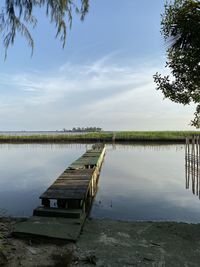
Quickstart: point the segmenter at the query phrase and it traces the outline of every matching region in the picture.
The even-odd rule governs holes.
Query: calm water
[[[0,131],[0,135],[13,136],[25,136],[42,135],[67,135],[80,134],[84,134],[88,132],[78,132],[62,131]]]
[[[192,194],[191,189],[185,190],[185,176],[184,145],[118,145],[114,147],[109,144],[99,180],[99,187],[90,216],[97,218],[108,218],[124,220],[167,220],[191,222],[200,222],[200,202],[198,197]],[[28,216],[32,214],[32,210],[40,204],[39,196],[57,177],[68,165],[82,154],[90,146],[82,145],[25,145],[14,145],[0,145],[0,213],[15,216]]]

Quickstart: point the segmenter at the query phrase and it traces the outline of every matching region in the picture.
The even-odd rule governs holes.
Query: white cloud
[[[37,73],[39,72],[10,74],[6,73],[0,73],[0,123],[2,131],[7,128],[15,130],[19,129],[55,129],[70,128],[74,126],[81,126],[94,125],[103,127],[105,129],[120,129],[141,130],[184,129],[188,128],[189,121],[192,117],[193,107],[185,107],[172,103],[168,100],[163,101],[163,97],[161,93],[155,90],[155,85],[152,77],[155,72],[160,69],[159,63],[152,65],[147,63],[143,66],[125,66],[113,63],[112,55],[109,55],[90,64],[80,65],[76,65],[68,63],[60,67],[57,71],[49,73]]]

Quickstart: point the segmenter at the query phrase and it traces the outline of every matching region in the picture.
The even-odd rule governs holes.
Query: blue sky
[[[34,10],[38,21],[37,27],[31,31],[35,41],[35,47],[33,57],[25,39],[19,35],[16,39],[15,45],[9,49],[7,60],[4,62],[4,47],[0,43],[0,130],[58,130],[64,128],[91,126],[99,126],[106,130],[193,130],[188,124],[193,117],[194,106],[182,106],[163,99],[162,93],[156,91],[152,76],[158,71],[164,74],[168,72],[164,67],[166,59],[165,54],[166,46],[160,33],[160,15],[163,11],[165,0],[127,0],[123,1],[117,0],[91,0],[90,10],[83,23],[75,16],[72,27],[68,32],[67,44],[64,50],[58,39],[55,39],[55,28],[46,17],[44,10]]]

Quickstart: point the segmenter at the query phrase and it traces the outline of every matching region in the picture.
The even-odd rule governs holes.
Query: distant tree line
[[[66,130],[68,129],[63,128],[63,131],[70,132],[101,132],[102,130],[102,128],[98,127],[74,127],[70,130]]]

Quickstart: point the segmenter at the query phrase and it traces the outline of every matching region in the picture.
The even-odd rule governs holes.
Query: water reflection
[[[82,153],[86,151],[86,146],[78,144],[74,145],[69,144],[65,145],[48,145],[25,144],[21,145],[13,144],[0,145],[0,215],[17,216],[28,216],[32,215],[32,210],[40,204],[39,195],[46,190],[62,171]]]
[[[185,189],[185,184],[184,179],[185,175],[184,162],[184,145],[141,145],[138,144],[129,146],[117,145],[114,151],[112,147],[108,147],[107,152],[106,159],[103,166],[99,182],[99,188],[92,211],[91,216],[95,218],[107,218],[121,220],[166,220],[192,222],[200,222],[200,209],[199,202],[194,199]]]
[[[143,143],[136,142],[138,143],[133,143],[127,144],[129,143],[123,144],[118,144],[114,143],[111,145],[113,150],[119,148],[122,150],[132,150],[136,148],[138,148],[141,150],[148,150],[159,151],[175,149],[177,151],[183,151],[184,149],[184,145],[178,144],[177,145],[175,144],[158,142],[154,143],[153,142],[149,143],[147,143],[141,142]]]
[[[112,145],[107,145],[106,157],[100,175],[98,192],[91,212],[91,216],[97,218],[105,218],[125,220],[167,220],[191,222],[200,222],[200,203],[198,198],[194,198],[190,191],[185,190],[184,145],[130,144],[125,145],[116,145],[114,149]],[[18,216],[28,216],[32,214],[32,210],[41,203],[38,198],[66,167],[88,149],[90,145],[74,144],[52,144],[38,145],[34,144],[20,145],[7,144],[5,145],[0,145],[0,209],[7,210],[7,215]],[[186,180],[187,185],[192,182]]]

